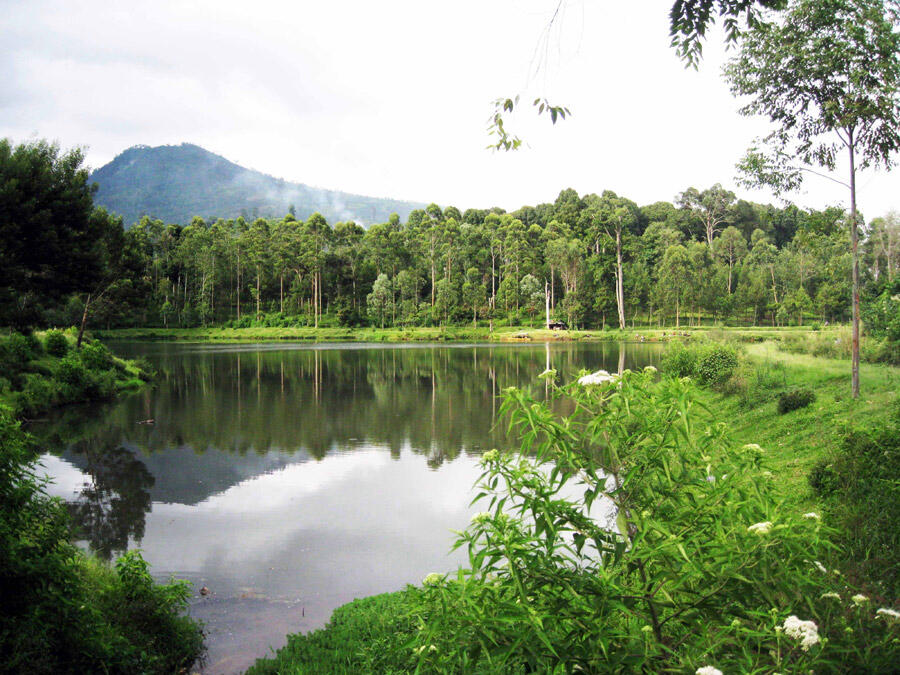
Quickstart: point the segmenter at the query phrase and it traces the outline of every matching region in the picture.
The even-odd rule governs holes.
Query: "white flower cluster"
[[[618,375],[613,375],[604,370],[599,370],[591,374],[585,375],[578,379],[578,384],[585,386],[600,385],[609,382],[613,382],[618,379]]]
[[[900,612],[887,608],[879,608],[876,612],[876,616],[883,617],[889,620],[896,620],[900,619]]]
[[[704,666],[696,670],[695,675],[723,675],[722,671],[712,666]]]
[[[857,594],[852,596],[851,600],[855,605],[859,606],[869,601],[869,598],[866,596],[861,594]]]
[[[810,520],[816,520],[816,521],[820,520],[820,515],[814,512],[810,512],[802,515],[802,518]]]
[[[499,456],[499,451],[495,449],[487,451],[483,453],[482,458],[482,463],[488,463],[496,460]]]
[[[785,632],[788,636],[801,642],[801,649],[806,652],[813,646],[819,643],[820,639],[818,633],[818,628],[815,622],[800,620],[796,615],[791,615],[784,621],[783,628]]]
[[[838,593],[834,592],[826,592],[821,595],[820,598],[823,599],[829,598],[838,600],[839,601],[841,600],[841,596]]]
[[[761,536],[769,533],[772,527],[772,523],[769,521],[762,522],[756,523],[748,527],[748,532],[756,533]]]
[[[423,581],[423,585],[428,586],[436,586],[440,585],[444,578],[444,575],[437,573],[431,573],[424,577]]]

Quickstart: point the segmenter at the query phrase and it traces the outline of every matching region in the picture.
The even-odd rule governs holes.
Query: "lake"
[[[478,506],[470,506],[480,453],[493,447],[509,447],[497,418],[500,391],[508,386],[529,387],[541,398],[545,384],[536,377],[549,365],[567,382],[580,370],[638,368],[659,362],[659,344],[561,343],[504,345],[238,344],[115,343],[110,346],[123,357],[147,357],[160,372],[155,386],[109,404],[65,409],[29,427],[47,450],[41,460],[53,482],[48,491],[67,500],[83,546],[109,560],[129,548],[141,548],[156,578],[182,577],[194,583],[190,614],[206,622],[208,657],[203,673],[239,673],[259,657],[284,644],[286,634],[322,627],[334,608],[358,597],[398,590],[432,572],[450,571],[463,561],[464,552],[449,553],[455,530],[464,529]]]

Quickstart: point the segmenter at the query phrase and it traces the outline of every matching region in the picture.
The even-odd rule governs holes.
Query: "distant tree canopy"
[[[412,211],[405,221],[395,214],[367,229],[352,221],[330,223],[318,212],[301,221],[289,213],[280,218],[192,219],[187,227],[145,217],[126,230],[121,219],[93,206],[78,152],[61,154],[55,146],[40,142],[14,147],[6,141],[0,147],[3,273],[2,323],[6,325],[192,326],[221,324],[306,326],[333,325],[417,326],[471,323],[532,324],[542,322],[546,287],[552,316],[573,327],[674,326],[714,321],[744,324],[782,324],[847,320],[851,308],[849,222],[843,209],[812,210],[750,203],[716,185],[703,189],[687,188],[672,202],[662,201],[643,206],[610,191],[583,195],[565,188],[553,203],[528,205],[508,214],[502,209],[462,209],[434,204]],[[895,277],[900,261],[895,214],[872,222],[871,235],[861,243],[862,281],[869,289]]]
[[[91,188],[80,149],[62,153],[57,145],[39,141],[14,146],[6,139],[0,141],[0,279],[0,324],[22,327],[38,321],[42,308],[67,295],[90,288],[103,273],[101,244],[106,223],[104,218],[94,216]]]

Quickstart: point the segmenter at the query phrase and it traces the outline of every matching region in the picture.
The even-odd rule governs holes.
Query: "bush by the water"
[[[552,388],[552,400],[536,401],[527,392],[507,389],[502,409],[521,444],[521,453],[486,451],[476,500],[485,505],[456,543],[468,553],[466,566],[451,574],[436,572],[423,578],[423,587],[392,596],[391,617],[375,618],[364,603],[343,608],[322,633],[292,638],[272,663],[260,662],[254,673],[298,672],[347,673],[378,658],[379,672],[464,673],[572,673],[740,672],[893,673],[899,652],[900,617],[891,606],[880,606],[823,565],[832,533],[814,512],[805,514],[785,505],[766,468],[766,450],[755,445],[736,446],[729,438],[727,426],[699,404],[697,386],[688,380],[657,376],[650,370]],[[560,398],[573,413],[560,419]]]
[[[662,357],[661,367],[663,371],[678,377],[695,377],[703,384],[717,387],[726,383],[733,375],[739,364],[738,352],[732,345],[717,343],[704,343],[694,344],[679,342],[675,342],[668,346]]]
[[[808,389],[796,389],[791,391],[781,393],[778,398],[778,413],[783,414],[808,406],[815,401],[815,393]]]
[[[900,598],[900,404],[898,404],[892,419],[865,430],[852,430],[845,435],[840,452],[834,458],[822,461],[813,468],[809,478],[811,487],[826,501],[828,517],[839,527],[840,539],[847,564],[853,567],[865,578],[883,584],[883,592],[886,598]]]
[[[71,543],[66,509],[60,501],[47,497],[31,461],[26,436],[7,411],[0,409],[0,587],[4,588],[0,611],[0,672],[45,674],[90,673],[175,673],[189,668],[202,651],[202,634],[199,625],[184,615],[188,590],[183,581],[155,586],[139,553],[133,551],[119,560],[114,569],[86,557]]]
[[[14,333],[0,341],[0,371],[5,382],[0,382],[0,395],[19,417],[34,417],[50,408],[69,403],[108,399],[120,391],[138,386],[142,380],[150,379],[151,375],[134,362],[130,364],[114,357],[103,343],[86,339],[79,350],[73,348],[62,331],[48,331],[43,344],[34,336]]]
[[[66,336],[62,331],[56,330],[50,330],[45,334],[44,341],[44,348],[47,354],[57,357],[62,357],[66,355],[69,349],[69,342]]]

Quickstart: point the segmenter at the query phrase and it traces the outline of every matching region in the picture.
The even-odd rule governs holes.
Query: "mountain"
[[[330,224],[340,221],[353,220],[365,224],[387,221],[392,212],[397,212],[403,221],[413,209],[424,208],[424,204],[391,199],[368,197],[293,183],[245,168],[198,146],[186,143],[181,145],[152,147],[140,145],[125,150],[111,161],[91,174],[91,181],[98,185],[94,203],[123,216],[127,225],[135,222],[145,215],[171,223],[188,224],[194,216],[232,218],[281,217],[293,206],[297,219],[304,219],[316,211],[320,212]]]

